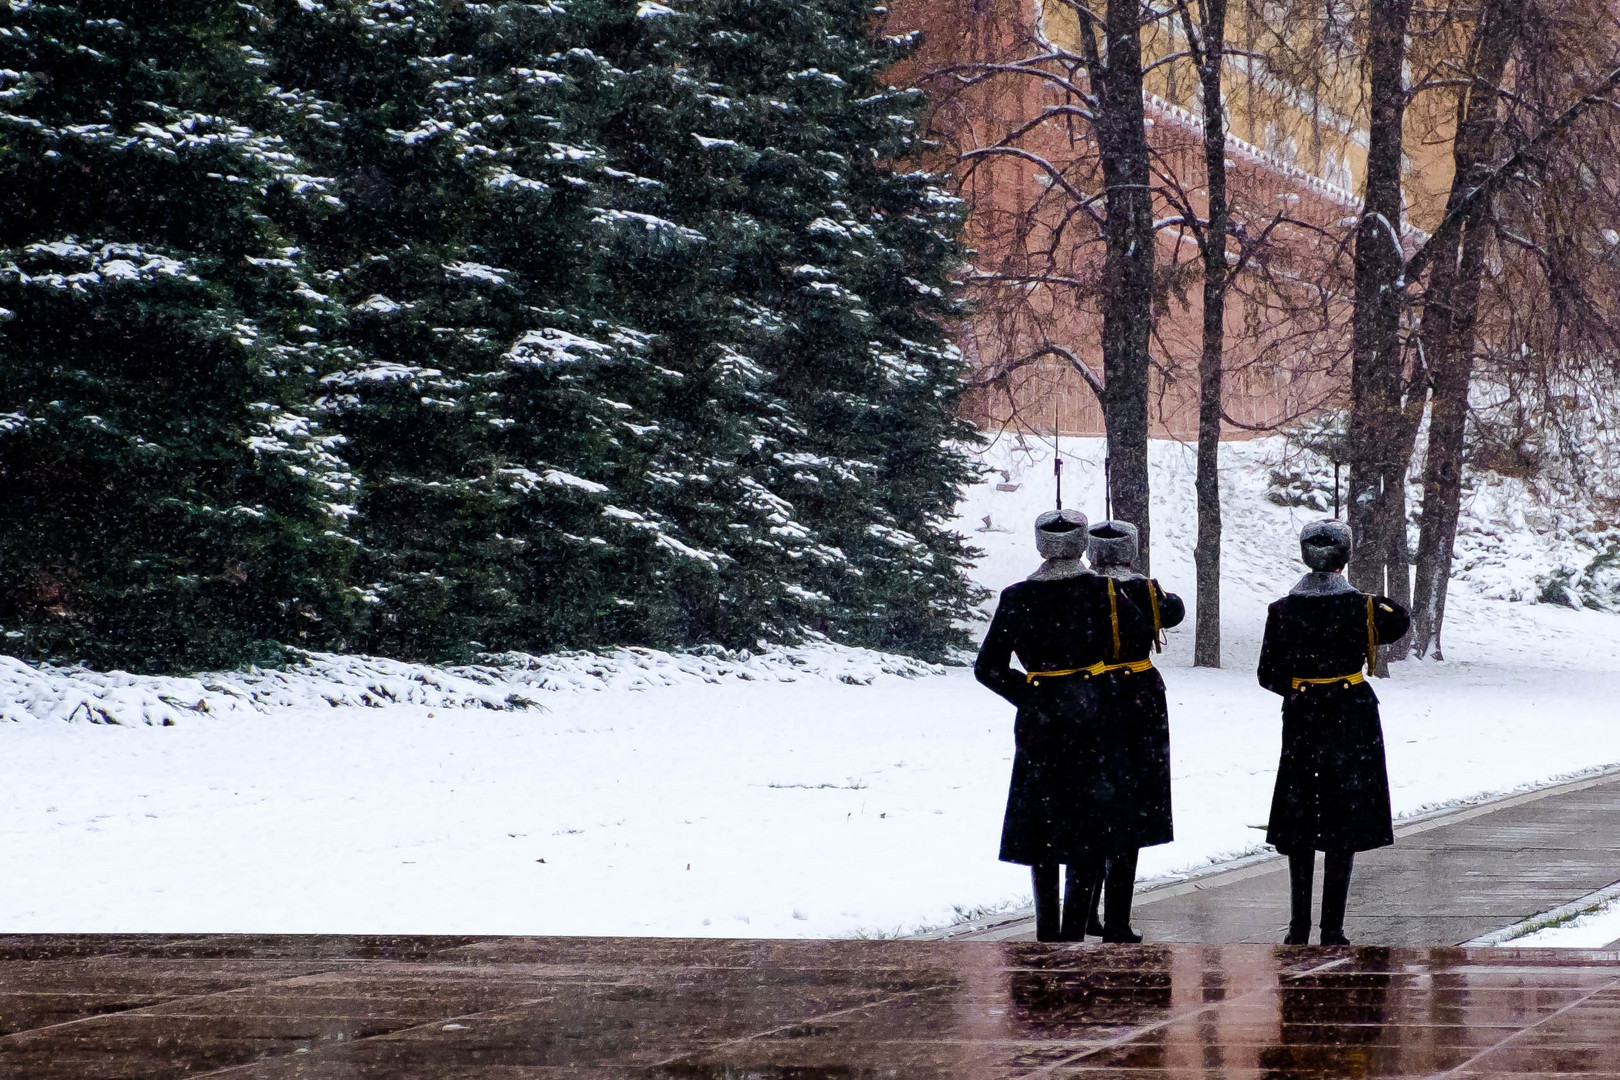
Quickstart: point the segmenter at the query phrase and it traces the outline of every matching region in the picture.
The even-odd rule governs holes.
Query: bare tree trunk
[[[1460,507],[1463,446],[1473,354],[1471,345],[1435,373],[1428,444],[1423,481],[1424,496],[1417,562],[1412,650],[1418,657],[1427,654],[1432,643],[1434,659],[1441,659],[1440,634]],[[1471,291],[1477,301],[1477,281]]]
[[[1411,596],[1411,553],[1408,535],[1407,488],[1408,473],[1415,447],[1415,431],[1411,437],[1398,430],[1390,440],[1389,458],[1384,484],[1386,522],[1385,533],[1385,594],[1409,609]],[[1405,638],[1386,644],[1384,654],[1386,660],[1401,660],[1407,653]]]
[[[1197,50],[1204,117],[1204,150],[1207,190],[1207,224],[1203,237],[1204,282],[1197,455],[1195,481],[1197,509],[1197,537],[1194,550],[1196,597],[1194,666],[1221,667],[1221,545],[1222,523],[1218,475],[1218,460],[1221,431],[1225,333],[1224,312],[1229,275],[1227,259],[1229,216],[1226,188],[1226,139],[1222,74],[1227,0],[1203,0]],[[1191,43],[1195,36],[1189,24],[1187,36]]]
[[[1433,398],[1423,484],[1423,504],[1414,601],[1413,653],[1423,656],[1433,644],[1435,658],[1440,658],[1439,638],[1460,506],[1462,460],[1480,290],[1486,251],[1494,230],[1488,200],[1476,199],[1467,207],[1459,233],[1435,256],[1426,292],[1420,338],[1433,380]],[[1498,130],[1498,99],[1505,68],[1523,27],[1527,0],[1485,0],[1471,43],[1468,68],[1472,81],[1459,102],[1457,131],[1454,143],[1454,177],[1447,210],[1461,206],[1490,170],[1491,149]]]
[[[1402,134],[1407,95],[1402,76],[1411,0],[1370,0],[1366,58],[1370,116],[1364,208],[1355,237],[1352,392],[1348,455],[1350,463],[1348,515],[1357,542],[1350,568],[1352,582],[1363,591],[1383,593],[1391,588],[1387,578],[1396,528],[1404,529],[1404,523],[1392,520],[1406,468],[1391,461],[1392,442],[1398,442],[1403,364],[1399,322],[1404,300],[1404,254],[1400,245]]]
[[[1427,402],[1427,376],[1420,369],[1407,389],[1404,404],[1398,398],[1390,415],[1391,427],[1384,437],[1386,469],[1383,490],[1388,521],[1385,534],[1385,594],[1405,607],[1411,604],[1411,556],[1407,525],[1408,511],[1407,486],[1408,472],[1415,453],[1416,437]],[[1388,663],[1404,660],[1408,655],[1408,636],[1381,646],[1380,670]]]
[[[1150,543],[1147,404],[1154,250],[1153,212],[1144,106],[1139,0],[1108,0],[1104,16],[1105,56],[1091,66],[1098,105],[1096,131],[1106,192],[1106,257],[1102,298],[1103,322],[1101,337],[1104,373],[1103,409],[1111,464],[1109,486],[1115,515],[1138,526],[1141,571],[1150,571]],[[1093,41],[1091,19],[1082,17],[1086,38]]]

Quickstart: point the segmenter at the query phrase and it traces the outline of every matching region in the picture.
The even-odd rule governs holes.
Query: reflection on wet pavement
[[[1561,951],[1171,945],[1053,946],[1009,942],[656,940],[650,939],[29,936],[0,939],[0,1077],[34,1080],[198,1076],[249,1078],[653,1078],[850,1078],[1215,1075],[1233,1077],[1620,1075],[1620,955]]]

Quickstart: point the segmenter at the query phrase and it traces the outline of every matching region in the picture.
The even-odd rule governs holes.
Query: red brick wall
[[[925,45],[895,76],[925,82],[933,95],[932,133],[942,144],[935,166],[956,171],[971,209],[965,237],[981,272],[1055,272],[1076,284],[1039,284],[1020,289],[969,289],[979,305],[957,336],[981,380],[1014,364],[1048,343],[1062,345],[1100,373],[1100,318],[1087,283],[1100,271],[1102,245],[1072,220],[1058,233],[1059,202],[1032,214],[1045,189],[1037,165],[1004,157],[981,162],[970,174],[955,162],[962,150],[989,145],[1018,122],[1059,99],[1030,80],[1005,76],[971,87],[934,75],[951,64],[1026,55],[1033,8],[1024,0],[900,0],[890,14],[890,31],[922,29]],[[1286,223],[1273,228],[1262,274],[1247,273],[1227,301],[1224,409],[1231,420],[1222,435],[1241,438],[1342,399],[1349,385],[1348,261],[1333,258],[1335,238]],[[1158,260],[1161,291],[1153,352],[1150,411],[1156,436],[1195,438],[1202,314],[1202,284],[1195,241],[1170,229],[1159,233]],[[963,408],[967,417],[990,427],[1010,423],[1071,434],[1101,434],[1104,426],[1094,393],[1065,361],[1047,358],[968,394]],[[1341,236],[1340,220],[1360,210],[1356,198],[1234,139],[1227,146],[1229,200],[1251,235],[1259,233],[1278,212]],[[1150,141],[1166,174],[1176,176],[1197,212],[1204,212],[1200,121],[1172,105],[1149,99]],[[1095,193],[1095,151],[1084,128],[1049,121],[1020,144],[1071,170],[1083,190]],[[1027,254],[1031,246],[1053,246],[1055,259],[1032,261]],[[1161,198],[1160,218],[1175,213]]]

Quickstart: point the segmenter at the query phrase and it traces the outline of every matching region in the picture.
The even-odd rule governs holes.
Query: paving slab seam
[[[942,983],[897,993],[886,994],[875,999],[828,1012],[804,1016],[768,1029],[729,1039],[724,1039],[701,1048],[685,1050],[669,1058],[653,1063],[650,1068],[661,1068],[675,1065],[698,1054],[710,1054],[727,1047],[736,1046],[790,1032],[806,1025],[870,1009],[876,1006],[904,1000],[951,987],[950,983]]]
[[[1052,1074],[1058,1069],[1067,1068],[1083,1063],[1086,1058],[1133,1042],[1167,1027],[1207,1014],[1215,1014],[1228,1007],[1258,996],[1274,997],[1278,989],[1273,986],[1258,986],[1235,997],[1205,1003],[1181,1013],[1177,1013],[1100,1043],[1072,1056],[1038,1068],[1026,1075],[1037,1076]],[[1290,974],[1287,979],[1300,978],[1324,972],[1347,963],[1352,958],[1344,955],[1307,970]]]
[[[278,976],[199,994],[184,994],[152,1004],[77,1017],[69,1020],[24,1029],[11,1033],[0,1035],[0,1045],[42,1032],[51,1031],[104,1019],[110,1016],[121,1017],[143,1015],[155,1010],[186,1002],[194,1001],[263,989],[278,983],[340,969],[326,968],[318,970]],[[127,955],[119,954],[114,959],[130,959]],[[92,961],[99,961],[107,957],[93,957]]]
[[[1548,1022],[1582,1005],[1597,995],[1620,985],[1620,977],[1616,977],[1543,1017],[1523,1027],[1476,1054],[1468,1060],[1450,1068],[1431,1075],[1431,1080],[1458,1074],[1481,1061],[1493,1053],[1504,1048],[1514,1040],[1541,1027]]]
[[[495,1008],[472,1013],[445,1016],[405,1026],[376,1034],[353,1039],[299,1055],[309,1061],[319,1061],[328,1052],[341,1050],[362,1043],[388,1039],[421,1030],[443,1029],[444,1025],[496,1015],[514,1009],[545,1004],[552,1000],[550,996],[527,1000],[514,1001]],[[223,1066],[219,1069],[189,1074],[200,1079],[210,1077],[228,1077],[233,1074],[244,1074],[264,1067],[267,1061],[262,1060]]]

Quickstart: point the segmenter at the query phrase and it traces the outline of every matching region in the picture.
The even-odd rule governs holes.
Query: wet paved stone
[[[1358,854],[1345,930],[1353,942],[1397,946],[1438,946],[1464,942],[1577,899],[1620,880],[1620,774],[1611,774],[1444,814],[1397,828],[1395,846]],[[1138,896],[1133,923],[1149,942],[1270,943],[1281,941],[1289,919],[1286,862],[1275,858],[1168,889],[1146,891]],[[1033,920],[1026,917],[952,935],[963,939],[1016,940],[1033,939]]]
[[[870,1078],[1160,1077],[1197,1074],[1230,1077],[1620,1075],[1620,954],[1559,951],[1170,945],[1119,946],[947,941],[811,942],[626,939],[207,937],[16,937],[0,939],[0,1077],[34,1080],[213,1076],[238,1080],[633,1078],[803,1080]]]

